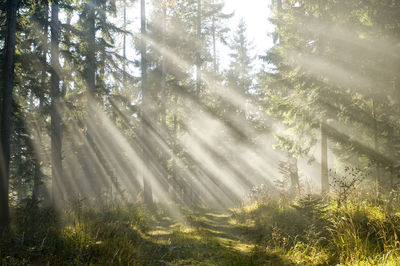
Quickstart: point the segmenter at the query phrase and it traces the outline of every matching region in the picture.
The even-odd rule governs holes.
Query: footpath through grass
[[[174,217],[160,207],[146,208],[140,205],[134,205],[122,207],[94,208],[86,206],[73,206],[58,218],[50,210],[40,209],[32,211],[33,216],[26,216],[26,210],[14,210],[11,233],[0,238],[0,265],[7,265],[400,265],[400,197],[391,197],[391,201],[384,199],[374,200],[355,197],[339,207],[335,202],[308,195],[294,201],[270,201],[257,203],[233,210],[215,211],[209,209],[183,210],[177,207],[171,209],[182,212]]]
[[[249,226],[239,225],[232,217],[232,212],[228,211],[222,212],[218,211],[204,210],[186,212],[182,217],[175,219],[167,215],[165,211],[156,208],[151,210],[140,206],[100,210],[85,208],[67,212],[62,222],[51,223],[51,213],[39,213],[39,218],[48,215],[48,219],[36,219],[36,224],[29,224],[22,222],[13,226],[13,233],[7,236],[3,236],[0,243],[0,265],[284,265],[290,263],[272,252],[259,251],[255,242],[248,237],[248,233],[252,230]]]
[[[152,254],[154,264],[167,265],[280,265],[291,264],[273,253],[261,252],[254,252],[257,248],[255,243],[247,235],[251,229],[245,226],[239,225],[232,219],[232,213],[228,212],[219,212],[203,210],[204,211],[193,212],[187,215],[187,221],[184,223],[162,223],[146,234],[146,238],[153,243],[157,243],[161,247],[159,251]]]

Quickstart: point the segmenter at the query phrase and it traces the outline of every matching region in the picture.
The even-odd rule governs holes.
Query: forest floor
[[[147,232],[146,236],[152,243],[156,243],[160,245],[160,249],[155,249],[153,254],[154,258],[152,264],[167,265],[290,265],[289,261],[284,260],[276,254],[261,252],[255,252],[257,245],[254,240],[251,227],[238,224],[232,217],[232,213],[227,211],[223,212],[219,211],[204,210],[188,214],[186,223],[179,222],[175,223],[174,221],[169,219],[159,223],[154,230]]]
[[[12,235],[8,237],[3,237],[0,242],[0,265],[288,265],[293,264],[276,254],[266,252],[264,248],[260,250],[255,242],[256,234],[252,226],[240,224],[232,217],[232,211],[215,211],[203,209],[195,211],[187,211],[180,218],[174,219],[164,211],[157,208],[150,210],[141,207],[124,209],[120,208],[109,210],[81,209],[73,215],[72,219],[64,218],[63,222],[54,227],[45,223],[49,221],[38,219],[38,225],[22,223],[20,228],[14,226]]]
[[[327,201],[318,196],[306,196],[294,201],[267,201],[224,211],[198,208],[190,210],[173,205],[168,207],[169,211],[159,206],[147,207],[140,204],[134,204],[126,206],[91,207],[81,204],[73,204],[60,215],[55,215],[53,210],[24,208],[13,210],[11,233],[0,237],[0,265],[400,265],[400,196],[390,201],[384,199],[378,200],[355,198],[339,208],[334,201]]]

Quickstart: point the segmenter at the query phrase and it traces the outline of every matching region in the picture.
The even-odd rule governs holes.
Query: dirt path
[[[291,265],[288,262],[283,260],[275,254],[268,253],[265,249],[261,249],[245,235],[251,228],[236,225],[230,213],[204,212],[198,212],[187,215],[187,221],[175,223],[172,221],[160,223],[155,230],[148,232],[147,236],[148,240],[160,246],[149,256],[154,256],[153,265]]]

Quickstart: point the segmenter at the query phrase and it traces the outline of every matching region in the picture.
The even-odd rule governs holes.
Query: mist
[[[0,30],[2,90],[1,107],[0,260],[3,265],[79,264],[102,265],[368,265],[397,265],[400,260],[398,236],[400,232],[400,27],[400,5],[395,1],[358,1],[348,0],[310,1],[280,0],[243,2],[226,0],[137,0],[27,1],[7,0],[0,8]]]

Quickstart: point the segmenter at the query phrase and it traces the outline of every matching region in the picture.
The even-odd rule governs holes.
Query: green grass
[[[273,201],[258,203],[224,212],[203,209],[194,211],[183,211],[183,217],[176,219],[160,208],[154,207],[150,209],[140,205],[132,205],[123,207],[93,208],[82,206],[73,206],[60,216],[56,216],[50,209],[37,209],[34,216],[25,216],[26,209],[16,209],[13,213],[13,226],[10,234],[2,236],[0,246],[0,260],[2,265],[173,265],[398,265],[400,261],[400,204],[383,200],[379,201],[352,199],[338,209],[334,201],[326,201],[314,196],[307,196],[292,202]]]

